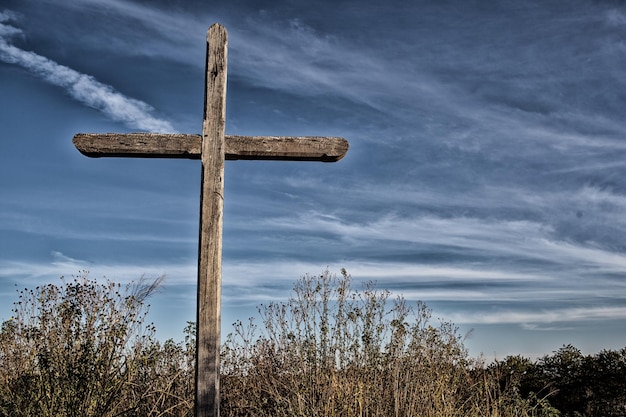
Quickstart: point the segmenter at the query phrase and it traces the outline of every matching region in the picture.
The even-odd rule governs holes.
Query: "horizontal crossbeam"
[[[128,133],[124,134],[110,133],[100,134],[94,133],[74,135],[73,142],[76,148],[83,154],[89,157],[137,157],[160,158],[201,159],[202,141],[202,136],[193,134]],[[225,160],[269,160],[334,162],[340,160],[347,153],[349,145],[347,140],[337,137],[318,137],[314,136],[300,137],[254,136],[241,136],[225,135]]]

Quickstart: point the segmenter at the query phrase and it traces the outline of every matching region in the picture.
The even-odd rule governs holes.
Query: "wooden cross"
[[[205,86],[205,105],[202,135],[186,134],[136,133],[124,134],[76,134],[72,141],[80,152],[89,157],[144,157],[201,159],[202,170],[198,274],[195,394],[195,413],[196,417],[219,416],[219,372],[221,283],[224,161],[241,159],[262,160],[318,161],[331,162],[340,160],[348,150],[349,143],[343,138],[325,137],[225,136],[225,115],[227,60],[227,32],[223,26],[215,24],[208,29]]]

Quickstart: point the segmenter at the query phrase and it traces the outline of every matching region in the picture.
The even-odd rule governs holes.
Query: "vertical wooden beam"
[[[215,23],[209,29],[207,35],[207,53],[205,90],[205,106],[202,137],[202,174],[199,247],[197,310],[196,360],[195,413],[196,417],[219,417],[220,334],[222,239],[225,146],[224,141],[227,64],[227,33],[224,27]]]

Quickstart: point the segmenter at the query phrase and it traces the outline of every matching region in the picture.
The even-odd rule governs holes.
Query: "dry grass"
[[[326,271],[320,275],[303,277],[296,285],[289,301],[259,306],[261,324],[237,322],[222,348],[222,416],[283,416],[410,417],[485,416],[496,417],[556,416],[545,398],[522,398],[513,384],[502,384],[502,377],[476,359],[469,357],[457,328],[450,322],[433,322],[430,311],[422,302],[410,307],[402,298],[390,300],[390,292],[378,290],[371,284],[358,291],[352,289],[350,277],[344,270],[339,278]],[[108,281],[102,284],[90,279],[85,273],[62,285],[49,285],[19,292],[12,319],[3,323],[0,333],[0,417],[42,416],[46,417],[193,416],[194,323],[187,324],[185,342],[157,342],[154,337],[154,326],[144,323],[147,311],[146,298],[158,287],[160,280],[124,287]]]
[[[360,291],[352,290],[349,276],[344,269],[340,278],[325,272],[318,276],[305,276],[296,284],[292,297],[286,303],[274,303],[258,308],[263,324],[257,327],[252,319],[245,325],[240,322],[235,323],[235,331],[228,336],[222,355],[223,372],[222,387],[223,416],[354,416],[363,417],[386,416],[410,417],[483,416],[521,416],[544,415],[545,408],[525,401],[513,392],[502,392],[496,380],[486,372],[480,361],[469,358],[457,328],[450,322],[432,323],[431,312],[422,302],[411,308],[402,298],[389,300],[389,292],[377,290],[371,283]]]
[[[0,341],[0,416],[22,417],[33,416],[49,417],[159,415],[177,415],[172,413],[162,414],[156,410],[188,408],[189,388],[181,389],[174,384],[188,385],[190,363],[182,347],[167,343],[162,346],[154,340],[154,326],[144,324],[147,307],[143,302],[160,284],[161,278],[151,282],[144,281],[122,288],[117,284],[107,281],[103,285],[89,279],[84,273],[69,282],[63,281],[62,287],[50,284],[31,290],[25,289],[19,292],[18,301],[14,304],[13,317],[1,325]]]

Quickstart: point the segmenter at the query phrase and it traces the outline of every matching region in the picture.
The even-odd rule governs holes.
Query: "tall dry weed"
[[[245,323],[238,321],[222,347],[221,407],[223,416],[392,417],[454,417],[458,416],[513,417],[557,417],[558,413],[547,400],[552,392],[520,393],[521,382],[511,376],[510,369],[519,370],[530,364],[509,360],[506,364],[485,366],[480,359],[470,359],[457,328],[450,322],[433,320],[430,310],[421,302],[411,305],[401,297],[391,299],[391,293],[370,283],[357,290],[353,289],[350,275],[344,269],[339,277],[326,271],[319,275],[307,275],[297,282],[288,301],[259,306],[259,325],[253,318]],[[53,416],[113,417],[118,416],[193,417],[195,338],[195,324],[187,323],[184,342],[156,341],[154,326],[145,323],[148,306],[146,301],[162,280],[144,281],[124,287],[109,281],[100,283],[83,273],[71,280],[20,291],[10,320],[4,322],[0,330],[0,417]]]
[[[144,302],[160,285],[162,278],[151,281],[144,280],[124,287],[107,280],[103,284],[90,279],[86,272],[68,281],[62,278],[62,285],[51,284],[19,291],[18,301],[14,303],[13,317],[3,323],[0,336],[0,416],[13,417],[27,416],[56,417],[109,417],[125,415],[161,415],[161,406],[172,409],[180,409],[187,399],[181,397],[172,402],[173,384],[188,385],[189,376],[186,372],[190,366],[184,351],[172,343],[161,346],[154,338],[154,325],[145,323],[148,306]],[[191,391],[184,389],[184,397]]]
[[[524,409],[512,414],[500,403],[483,399],[485,394],[490,393],[488,374],[481,375],[482,364],[469,357],[457,328],[451,323],[443,321],[434,323],[429,309],[422,303],[411,306],[401,297],[390,300],[390,292],[376,288],[371,282],[358,291],[352,288],[350,275],[343,269],[340,278],[327,272],[314,276],[307,275],[298,281],[288,301],[271,303],[260,307],[261,326],[252,319],[247,323],[237,322],[227,339],[222,354],[223,373],[222,386],[223,416],[356,416],[360,417],[389,416],[417,416],[428,417],[465,416],[528,415]]]

